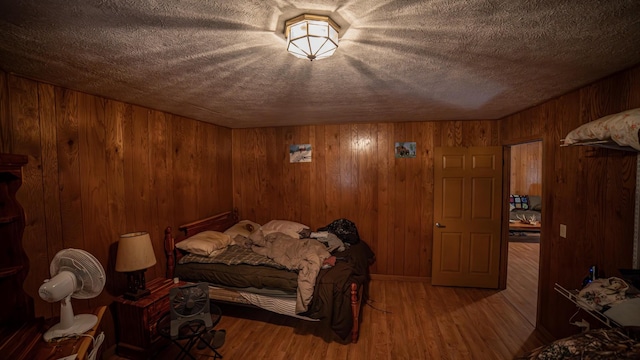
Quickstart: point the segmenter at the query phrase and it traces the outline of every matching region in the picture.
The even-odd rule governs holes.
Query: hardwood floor
[[[342,344],[336,341],[328,331],[320,329],[315,323],[272,314],[266,311],[230,306],[223,306],[224,315],[217,329],[226,329],[226,343],[219,350],[225,359],[421,359],[509,359],[546,342],[516,306],[509,302],[503,291],[463,288],[435,287],[426,282],[372,280],[370,293],[371,303],[363,308],[363,321],[359,342],[355,344]],[[156,359],[173,359],[176,354],[176,345],[169,345]],[[115,355],[112,360],[121,359]]]
[[[528,320],[530,324],[535,326],[536,322],[537,300],[539,265],[539,255],[540,243],[510,242],[509,247],[508,263],[507,288],[503,293],[507,300]]]

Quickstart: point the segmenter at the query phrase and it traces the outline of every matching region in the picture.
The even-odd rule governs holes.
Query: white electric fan
[[[83,333],[91,329],[97,322],[97,316],[90,314],[74,315],[71,303],[71,298],[84,299],[92,298],[100,294],[105,285],[106,279],[104,268],[94,256],[82,249],[63,249],[55,255],[50,266],[51,279],[46,280],[39,288],[39,294],[42,299],[49,302],[61,301],[60,322],[49,329],[44,335],[44,340],[49,341],[56,338],[65,337]]]

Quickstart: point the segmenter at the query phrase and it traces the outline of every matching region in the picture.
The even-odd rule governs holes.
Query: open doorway
[[[507,273],[507,284],[504,295],[523,315],[532,325],[536,326],[540,243],[542,239],[541,227],[542,213],[542,140],[511,146],[511,168],[509,187],[510,198],[508,262]]]

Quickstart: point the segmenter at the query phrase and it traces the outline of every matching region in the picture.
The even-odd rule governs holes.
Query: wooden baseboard
[[[117,345],[115,344],[107,348],[102,351],[102,358],[105,359],[110,359],[115,356],[116,356],[116,353]]]
[[[547,343],[550,343],[556,340],[556,339],[547,329],[540,325],[539,324],[536,328],[536,329],[547,341]]]
[[[431,282],[431,278],[429,277],[425,277],[403,276],[393,275],[375,274],[371,274],[370,276],[372,280],[389,281],[405,281],[412,282],[410,281],[417,282]]]

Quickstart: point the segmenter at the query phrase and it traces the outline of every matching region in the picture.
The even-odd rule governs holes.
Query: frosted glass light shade
[[[287,39],[287,50],[293,55],[299,58],[309,59],[310,61],[326,58],[333,55],[338,46],[338,36],[340,28],[335,22],[328,17],[316,15],[304,14],[285,22],[285,35]]]

